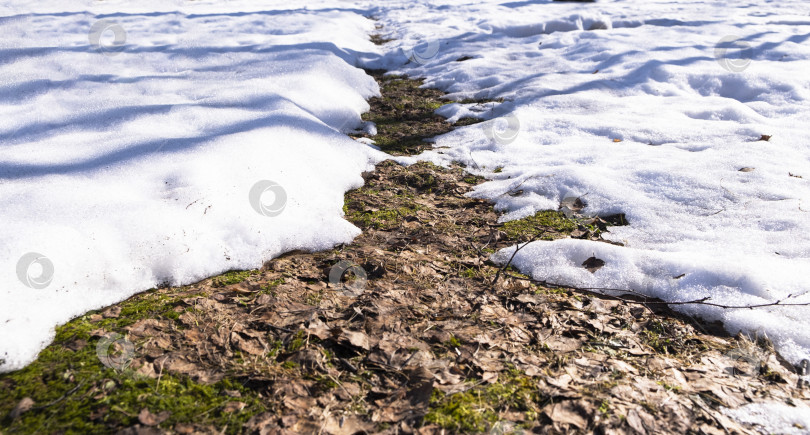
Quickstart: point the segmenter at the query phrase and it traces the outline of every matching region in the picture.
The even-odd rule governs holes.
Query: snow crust
[[[581,287],[628,289],[675,302],[711,297],[710,302],[725,305],[767,304],[794,294],[793,303],[810,303],[810,74],[810,4],[796,0],[773,3],[640,0],[558,3],[547,1],[444,1],[391,2],[379,7],[391,48],[372,64],[426,79],[425,85],[445,89],[455,101],[489,99],[503,103],[455,103],[436,111],[454,120],[470,115],[490,121],[458,129],[437,139],[434,148],[419,157],[437,163],[464,162],[470,171],[490,178],[471,195],[493,201],[505,220],[519,219],[541,210],[557,209],[564,198],[579,198],[588,205],[582,212],[593,217],[624,213],[630,225],[611,228],[607,238],[625,247],[578,240],[534,243],[517,254],[514,264],[537,279]],[[708,320],[722,320],[731,333],[766,334],[791,363],[810,357],[810,319],[808,307],[776,307],[753,310],[723,310],[715,307],[684,305],[677,309]],[[594,254],[607,265],[592,275],[581,264]],[[495,254],[495,260],[508,261],[514,247]]]

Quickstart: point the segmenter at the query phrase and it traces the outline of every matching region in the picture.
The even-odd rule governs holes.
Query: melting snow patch
[[[782,434],[801,435],[810,433],[810,408],[803,406],[792,406],[778,402],[770,402],[768,403],[756,403],[743,406],[734,409],[722,408],[722,412],[740,423],[753,425],[761,434]]]

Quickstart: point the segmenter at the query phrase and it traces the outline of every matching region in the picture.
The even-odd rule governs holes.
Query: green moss
[[[656,381],[657,384],[662,386],[663,387],[668,391],[673,391],[678,392],[682,391],[680,386],[674,386],[669,384],[664,381]]]
[[[439,390],[434,390],[430,400],[429,411],[423,420],[427,423],[433,423],[453,432],[466,432],[479,433],[488,431],[495,422],[499,421],[499,414],[506,412],[523,412],[529,417],[536,417],[540,412],[545,400],[539,391],[535,382],[529,377],[512,368],[495,384],[475,386],[464,392],[451,395],[446,395]]]
[[[216,287],[221,287],[225,286],[239,283],[244,281],[250,277],[259,273],[259,270],[255,270],[235,271],[230,271],[216,277],[212,278],[212,284]]]
[[[504,223],[503,230],[510,239],[519,240],[526,240],[540,235],[547,231],[552,230],[566,235],[576,229],[576,223],[566,217],[562,212],[550,210],[539,212],[531,216],[521,219],[511,221]]]
[[[475,268],[473,268],[463,267],[460,274],[458,274],[462,277],[469,278],[473,278],[477,276],[478,274]]]
[[[346,214],[346,218],[357,225],[363,228],[372,228],[382,230],[387,230],[395,228],[399,226],[402,220],[407,216],[412,215],[422,207],[412,203],[411,206],[405,206],[389,209],[382,209],[374,211],[369,211],[349,210]]]
[[[260,288],[259,294],[267,294],[272,296],[276,296],[276,288],[280,285],[285,283],[285,278],[280,278],[269,282],[265,285]]]
[[[290,353],[294,352],[302,348],[305,344],[306,332],[302,330],[298,330],[295,335],[290,341],[287,346],[287,352]]]
[[[479,179],[479,177],[476,177],[471,175],[467,175],[461,180],[465,182],[465,183],[472,184],[477,184]]]
[[[276,340],[270,343],[270,349],[267,354],[267,357],[272,360],[275,360],[284,348],[283,344],[280,340]]]
[[[172,291],[164,289],[154,289],[134,296],[118,305],[121,309],[117,317],[105,318],[95,321],[91,319],[100,315],[100,311],[91,311],[79,317],[56,329],[54,343],[68,343],[79,339],[88,340],[91,336],[90,332],[95,330],[118,331],[142,319],[161,317],[174,320],[179,319],[180,313],[175,309],[184,299],[191,298],[201,295],[201,293],[184,292],[183,288]]]
[[[610,402],[606,399],[601,402],[597,412],[601,413],[604,418],[609,418],[610,416]]]
[[[568,294],[568,290],[561,288],[542,288],[538,287],[538,290],[535,291],[535,294],[539,294],[541,293],[549,295],[566,295]]]
[[[347,192],[344,198],[344,203],[343,210],[346,219],[363,228],[370,228],[387,230],[395,228],[399,226],[404,218],[412,215],[418,210],[423,207],[413,202],[413,195],[407,192],[402,192],[393,196],[396,198],[395,204],[391,204],[391,208],[383,208],[375,210],[368,207],[366,202],[370,196],[380,193],[367,186],[353,191]]]
[[[138,424],[138,413],[145,408],[156,414],[163,411],[171,412],[168,419],[159,426],[165,429],[171,428],[177,423],[193,423],[214,426],[229,433],[237,433],[244,423],[255,414],[266,411],[257,394],[234,381],[226,379],[211,385],[195,383],[187,377],[163,372],[159,380],[141,376],[130,370],[120,372],[102,365],[96,353],[97,338],[90,340],[83,346],[74,351],[69,349],[63,339],[84,336],[81,325],[82,319],[78,319],[58,329],[56,342],[41,352],[38,360],[21,370],[0,376],[0,389],[5,392],[0,398],[0,415],[7,415],[22,398],[29,397],[36,402],[36,407],[12,422],[8,417],[0,422],[0,430],[17,433],[106,433],[113,427],[124,427]],[[225,404],[235,400],[246,403],[245,409],[232,413],[223,412]],[[241,398],[233,399],[224,393],[233,390],[241,392]]]
[[[455,336],[451,336],[446,345],[447,346],[451,348],[458,348],[462,346],[462,344]]]

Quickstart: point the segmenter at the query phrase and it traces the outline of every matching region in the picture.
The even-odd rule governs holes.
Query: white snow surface
[[[810,408],[803,405],[790,406],[784,403],[776,402],[762,402],[749,404],[733,409],[723,408],[723,413],[742,423],[753,425],[761,434],[781,434],[800,435],[810,433]]]
[[[182,0],[10,1],[0,6],[0,223],[0,372],[23,367],[51,340],[54,325],[162,283],[185,284],[231,269],[253,268],[289,249],[324,249],[352,239],[360,231],[342,219],[343,191],[362,185],[361,173],[386,156],[373,147],[340,134],[351,129],[375,130],[359,120],[368,98],[379,93],[375,82],[355,66],[382,68],[426,79],[426,85],[447,91],[455,102],[437,110],[452,120],[471,115],[488,121],[443,135],[420,159],[446,164],[455,160],[488,179],[472,195],[491,200],[507,221],[557,207],[565,197],[581,197],[587,215],[625,214],[631,225],[612,228],[607,237],[625,246],[578,240],[533,243],[518,253],[514,264],[535,278],[572,286],[629,289],[674,302],[711,296],[711,302],[729,305],[763,304],[794,294],[793,303],[810,301],[810,198],[810,4],[801,1],[603,0],[588,4],[522,0],[394,0],[379,2],[328,0],[310,2]],[[775,307],[744,311],[685,305],[678,309],[709,320],[722,320],[730,332],[766,333],[790,362],[810,357],[810,314],[807,307]],[[263,194],[264,210],[248,199],[252,188],[265,180],[277,183],[282,195]],[[379,48],[367,41],[376,24],[363,16],[374,16],[391,42]],[[593,275],[580,265],[594,254],[607,264]],[[52,280],[43,287],[37,280],[53,266]],[[515,249],[505,249],[494,257],[503,262]],[[459,103],[465,99],[492,99],[490,103]]]
[[[624,213],[631,225],[611,228],[607,238],[625,247],[581,240],[537,241],[517,254],[514,264],[537,279],[580,287],[628,289],[673,302],[709,298],[709,302],[734,306],[770,303],[794,295],[787,303],[810,303],[810,123],[810,4],[803,1],[601,0],[594,3],[554,3],[550,1],[437,1],[386,2],[380,14],[387,37],[396,39],[374,64],[413,76],[426,77],[425,85],[449,91],[451,99],[503,99],[502,103],[447,105],[437,112],[450,117],[476,116],[490,121],[456,130],[435,140],[435,148],[419,157],[438,163],[461,161],[473,172],[490,178],[472,194],[493,201],[506,221],[557,208],[563,199],[578,197],[588,205],[582,212],[593,217]],[[722,320],[730,332],[763,333],[771,338],[786,358],[794,363],[810,355],[810,308],[802,306],[738,310],[686,305],[677,309],[708,320]],[[607,264],[592,275],[581,264],[594,254]],[[506,262],[514,248],[495,254],[495,259]]]
[[[376,56],[377,48],[367,39],[375,24],[357,13],[310,3],[314,10],[284,10],[288,2],[156,1],[22,1],[0,7],[0,158],[0,359],[0,372],[27,365],[52,338],[53,327],[89,310],[109,305],[162,283],[187,284],[232,269],[255,268],[274,256],[293,249],[320,250],[351,241],[360,231],[342,218],[343,192],[362,185],[361,171],[369,170],[385,155],[340,133],[360,125],[360,114],[369,109],[366,99],[379,93],[377,83],[354,65],[365,56]],[[269,184],[260,185],[258,199],[268,208],[263,214],[252,207],[249,194],[255,184],[266,179],[282,188],[277,196]],[[101,35],[101,47],[91,44],[91,27],[102,19],[109,29]],[[37,282],[50,263],[53,278],[43,289]],[[126,42],[115,41],[121,28]]]

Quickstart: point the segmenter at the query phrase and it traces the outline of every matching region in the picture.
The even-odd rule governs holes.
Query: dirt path
[[[508,276],[491,283],[499,268],[487,260],[491,253],[539,233],[544,237],[598,237],[598,232],[553,211],[501,226],[490,204],[464,196],[481,180],[456,167],[448,169],[422,163],[405,168],[388,160],[364,176],[367,185],[346,195],[345,216],[364,231],[352,244],[320,253],[292,252],[269,262],[260,270],[233,272],[184,287],[156,289],[59,327],[56,339],[29,368],[0,376],[2,432],[249,433],[570,433],[746,432],[719,411],[761,399],[808,402],[810,393],[797,387],[798,376],[780,362],[766,341],[755,343],[700,331],[706,329],[663,309],[651,309],[569,289],[548,288]],[[384,77],[376,73],[385,97],[373,100],[369,118],[379,125],[378,143],[386,152],[411,155],[429,146],[421,140],[453,128],[432,113],[442,103],[440,91],[418,89],[418,82]]]

